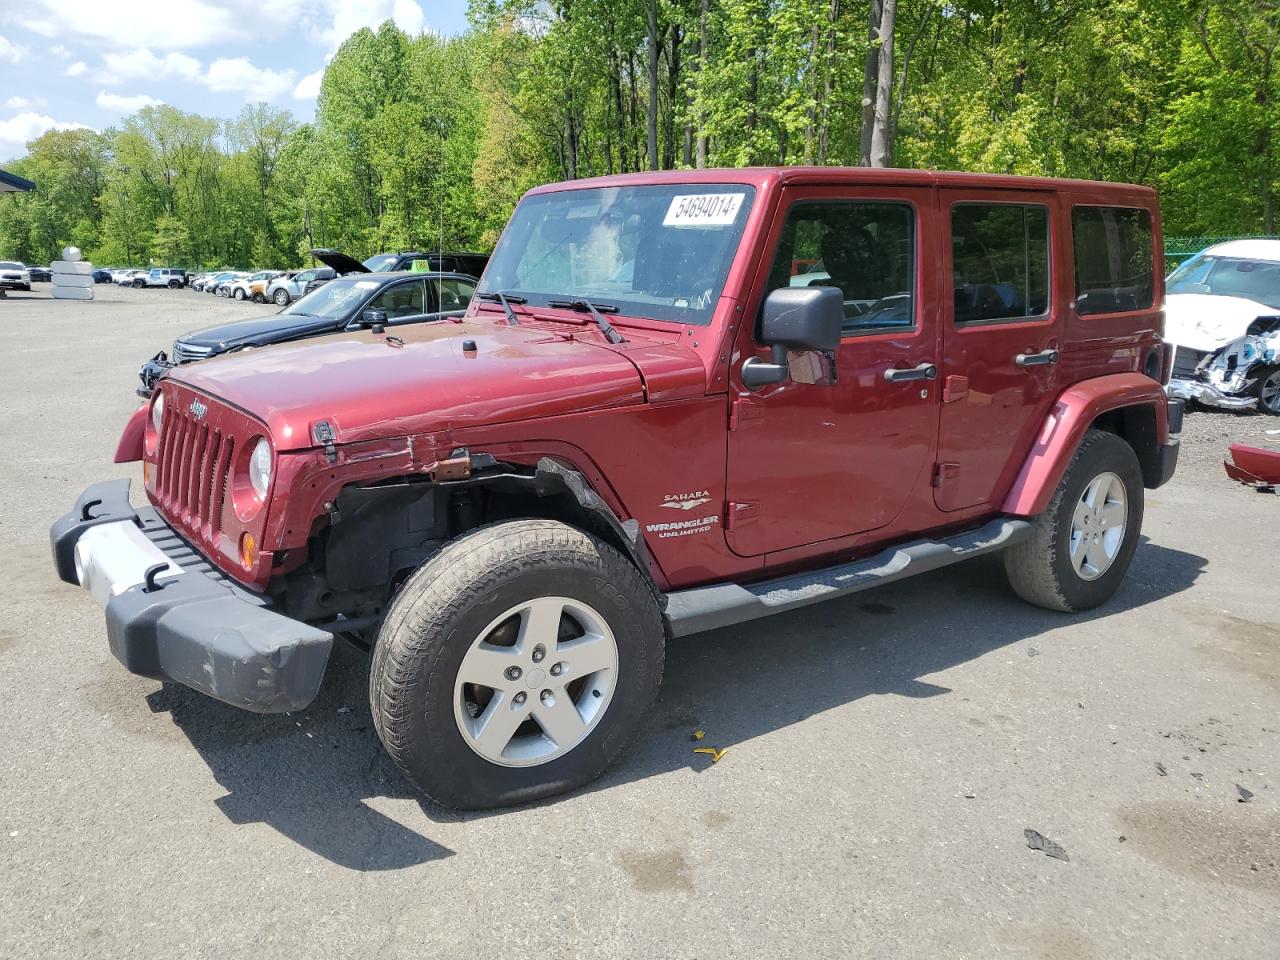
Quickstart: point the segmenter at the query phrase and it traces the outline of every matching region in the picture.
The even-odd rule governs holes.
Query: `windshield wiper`
[[[608,341],[615,344],[626,342],[624,337],[617,331],[603,314],[603,312],[618,313],[619,309],[616,305],[606,304],[594,304],[585,299],[574,299],[572,300],[552,300],[548,302],[548,306],[555,308],[569,309],[581,312],[589,312]]]
[[[504,310],[509,325],[514,326],[520,325],[517,317],[510,304],[512,303],[521,304],[527,303],[526,298],[516,295],[506,295],[500,291],[493,292],[483,292],[475,294],[479,299],[487,301],[500,303]]]

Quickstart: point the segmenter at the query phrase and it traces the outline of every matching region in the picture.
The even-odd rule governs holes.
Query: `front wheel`
[[[234,291],[234,298],[238,301],[242,301],[246,299],[246,294],[244,290],[237,287]]]
[[[1142,472],[1135,453],[1125,440],[1107,431],[1089,430],[1075,454],[1044,513],[1036,518],[1032,535],[1004,551],[1005,571],[1014,590],[1026,601],[1049,609],[1071,612],[1099,607],[1115,593],[1129,566],[1140,536],[1144,505]]]
[[[450,543],[410,577],[390,607],[375,647],[370,678],[371,709],[376,729],[391,757],[424,792],[447,806],[472,809],[511,805],[574,789],[598,777],[623,751],[659,690],[664,654],[664,635],[655,595],[641,573],[614,547],[566,524],[548,520],[521,520],[480,528]]]
[[[1280,366],[1271,366],[1260,369],[1251,390],[1258,400],[1258,410],[1273,415],[1280,415]]]

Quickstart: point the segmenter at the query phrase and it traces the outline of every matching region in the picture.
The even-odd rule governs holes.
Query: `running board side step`
[[[1003,516],[980,527],[943,540],[923,540],[888,548],[861,560],[745,586],[727,582],[668,593],[664,615],[672,638],[732,625],[861,591],[1002,549],[1031,535],[1032,526],[1029,521]]]

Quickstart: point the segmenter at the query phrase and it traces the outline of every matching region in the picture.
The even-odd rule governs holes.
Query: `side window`
[[[458,311],[466,309],[474,293],[474,284],[458,278],[441,278],[434,281],[440,312]]]
[[[419,281],[395,284],[382,291],[364,309],[379,309],[386,312],[388,319],[407,317],[426,313],[424,298],[424,284]]]
[[[884,328],[908,328],[914,326],[915,248],[915,212],[906,203],[866,201],[800,202],[791,208],[781,234],[766,293],[782,287],[835,286],[843,292],[845,318],[844,332],[851,333]]]
[[[1073,244],[1075,264],[1076,310],[1083,315],[1151,308],[1154,301],[1154,269],[1152,232],[1150,214],[1146,209],[1114,207],[1078,206],[1072,209]]]
[[[1002,321],[1044,316],[1049,311],[1049,254],[1048,211],[1044,206],[1032,205],[963,203],[954,205],[951,214],[954,317],[957,324]]]

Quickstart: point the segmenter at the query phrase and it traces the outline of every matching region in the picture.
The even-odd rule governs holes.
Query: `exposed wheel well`
[[[306,565],[275,582],[271,588],[293,617],[312,622],[327,621],[340,614],[349,617],[377,617],[406,578],[449,542],[478,527],[509,520],[538,518],[561,521],[610,543],[633,562],[657,595],[635,520],[622,523],[579,473],[546,458],[533,469],[497,463],[489,456],[485,469],[458,480],[433,482],[422,476],[390,478],[369,486],[350,485],[339,493],[325,525],[311,538]]]
[[[1150,404],[1140,404],[1107,411],[1099,415],[1090,425],[1091,429],[1103,430],[1119,436],[1129,444],[1137,456],[1143,473],[1144,485],[1148,487],[1158,486],[1161,481],[1161,455],[1157,432],[1156,408]]]

